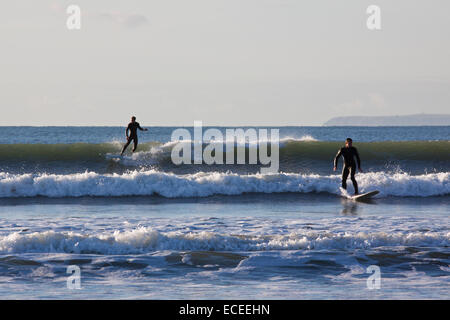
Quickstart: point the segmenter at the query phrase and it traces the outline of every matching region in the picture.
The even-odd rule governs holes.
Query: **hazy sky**
[[[202,120],[205,125],[320,125],[331,117],[346,115],[379,115],[423,113],[450,113],[450,0],[370,0],[310,0],[126,0],[15,0],[3,2],[0,14],[1,57],[0,62],[0,125],[125,125],[133,113],[143,125],[192,125],[194,120]],[[372,3],[381,7],[381,31],[369,31],[366,26],[366,9]],[[71,3],[81,7],[81,30],[68,31],[66,9]]]

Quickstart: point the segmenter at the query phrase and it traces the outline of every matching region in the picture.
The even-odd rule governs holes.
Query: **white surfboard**
[[[379,193],[380,192],[376,190],[368,192],[362,194],[354,195],[350,195],[345,189],[341,188],[340,189],[342,196],[348,199],[356,201],[361,201],[368,200],[372,197]]]
[[[356,201],[367,200],[371,198],[379,193],[379,191],[375,190],[373,191],[367,192],[365,193],[352,196],[351,195],[351,199]]]

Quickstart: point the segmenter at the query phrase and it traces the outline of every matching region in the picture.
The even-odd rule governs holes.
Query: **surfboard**
[[[339,187],[342,196],[348,199],[357,201],[361,201],[368,200],[372,197],[379,193],[380,192],[376,190],[368,192],[361,194],[355,195],[351,195],[344,189],[340,187],[340,189]]]
[[[372,191],[362,194],[354,195],[349,198],[356,201],[367,200],[371,198],[379,193],[379,191],[375,190],[373,191]]]

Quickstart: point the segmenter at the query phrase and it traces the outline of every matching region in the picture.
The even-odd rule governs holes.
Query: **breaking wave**
[[[20,174],[0,173],[0,198],[41,196],[48,197],[72,197],[93,196],[97,197],[142,196],[158,195],[169,198],[186,197],[205,197],[215,195],[238,195],[248,193],[278,193],[289,192],[300,193],[323,192],[333,194],[339,194],[340,175],[332,175],[304,174],[286,173],[266,174],[243,174],[216,172],[202,172],[181,175],[153,170],[138,170],[121,174],[102,174],[91,172],[68,174]],[[358,174],[358,183],[362,192],[376,189],[380,191],[379,196],[418,197],[450,195],[450,173],[446,172],[412,175],[405,173],[370,172]]]
[[[326,249],[366,249],[390,246],[443,247],[450,245],[450,233],[440,232],[397,232],[391,233],[381,232],[335,233],[329,232],[307,231],[285,235],[263,235],[253,236],[220,234],[211,232],[188,233],[170,232],[165,233],[145,227],[122,232],[117,231],[111,234],[93,234],[89,235],[71,232],[62,232],[48,231],[23,234],[17,232],[0,237],[0,254],[17,253],[49,253],[116,254],[137,254],[163,250],[194,250],[217,251],[253,251],[276,250],[303,250]]]

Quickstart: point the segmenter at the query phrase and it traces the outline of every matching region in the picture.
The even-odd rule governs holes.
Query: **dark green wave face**
[[[104,161],[107,154],[114,154],[119,153],[122,147],[122,143],[101,143],[97,144],[87,143],[75,143],[71,144],[0,144],[0,161],[64,161],[84,161],[88,160],[95,161]],[[159,144],[155,142],[139,144],[139,151],[149,151],[154,146]]]
[[[362,168],[373,171],[404,171],[412,173],[420,173],[438,171],[450,171],[450,141],[413,141],[395,142],[387,141],[385,142],[363,142],[354,144],[360,155]],[[318,173],[329,173],[332,166],[333,159],[343,144],[336,142],[325,142],[317,141],[315,142],[288,142],[285,146],[280,149],[280,161],[282,164],[280,167],[299,172]],[[339,159],[339,165],[342,165],[342,159]]]
[[[99,172],[122,172],[126,170],[152,167],[159,169],[181,173],[188,173],[200,171],[232,171],[242,173],[253,173],[260,170],[261,165],[205,165],[187,165],[175,166],[171,160],[172,143],[146,142],[138,145],[138,153],[133,155],[128,151],[125,161],[118,162],[110,156],[120,154],[122,143],[103,143],[97,144],[85,143],[63,144],[0,144],[0,171],[19,172],[76,172],[88,170]],[[450,141],[386,141],[384,142],[362,142],[353,144],[358,149],[362,162],[362,167],[368,170],[381,171],[401,170],[412,173],[420,173],[436,171],[450,171]],[[280,166],[280,171],[326,174],[331,172],[334,157],[343,144],[339,142],[285,140],[280,142],[279,156]],[[255,147],[251,145],[245,145],[246,159]],[[224,159],[229,151],[224,148]],[[233,151],[236,155],[238,146]]]
[[[77,143],[72,144],[12,144],[10,145],[6,144],[0,145],[0,161],[10,160],[19,161],[69,161],[86,160],[99,161],[103,159],[103,155],[110,152],[116,152],[120,150],[120,146],[116,146],[108,143],[97,144]]]
[[[450,141],[404,141],[400,142],[388,141],[383,142],[365,142],[355,143],[353,146],[357,148],[361,157],[367,159],[367,161],[382,160],[413,160],[450,161]],[[312,142],[288,142],[285,146],[281,148],[281,154],[285,157],[296,157],[327,161],[336,154],[343,144],[338,142],[329,142],[316,141]]]

